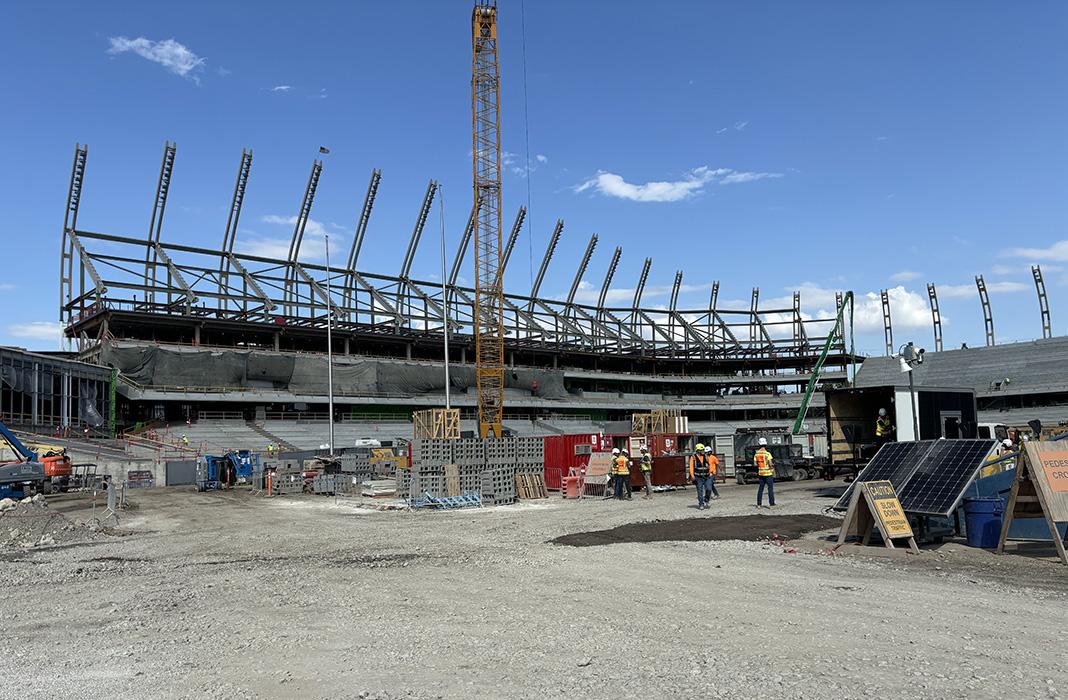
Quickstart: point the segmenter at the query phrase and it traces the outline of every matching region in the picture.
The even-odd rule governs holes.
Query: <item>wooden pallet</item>
[[[445,464],[445,475],[446,497],[459,497],[461,494],[459,470],[456,464]]]
[[[535,474],[516,474],[516,493],[519,499],[544,499],[549,497],[547,491],[544,481],[544,474],[539,473]]]

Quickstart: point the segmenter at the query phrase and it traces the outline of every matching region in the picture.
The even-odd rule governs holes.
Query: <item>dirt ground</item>
[[[834,550],[831,528],[784,541],[673,540],[669,533],[791,534],[827,524],[822,510],[832,504],[804,482],[777,486],[778,509],[755,509],[754,488],[728,485],[709,511],[696,511],[692,491],[656,495],[651,501],[537,501],[506,507],[444,513],[371,511],[313,496],[267,499],[246,494],[159,489],[132,493],[133,505],[110,535],[34,547],[0,545],[0,676],[17,684],[19,697],[299,697],[303,698],[786,697],[1053,698],[1068,694],[1068,572],[1040,549],[1002,557],[951,543],[925,548],[921,555],[850,545]],[[620,543],[579,547],[552,543],[555,538],[657,521],[652,538],[623,537]],[[89,518],[85,496],[61,495],[48,506],[76,522]]]

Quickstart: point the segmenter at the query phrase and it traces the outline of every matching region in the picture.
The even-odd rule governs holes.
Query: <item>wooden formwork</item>
[[[430,409],[421,411],[414,411],[413,416],[414,438],[459,439],[460,435],[460,409]]]
[[[655,409],[649,413],[636,413],[632,415],[632,434],[638,434],[665,433],[676,432],[674,422],[681,414],[681,409]]]

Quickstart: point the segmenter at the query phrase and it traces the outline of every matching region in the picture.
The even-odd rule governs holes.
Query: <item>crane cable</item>
[[[533,238],[535,229],[532,208],[531,183],[532,175],[530,155],[529,120],[527,77],[526,36],[525,25],[525,0],[521,0],[520,4],[521,10],[521,19],[523,86],[524,118],[525,150],[525,174],[527,194],[528,261],[529,284],[532,288],[534,278],[533,271]]]

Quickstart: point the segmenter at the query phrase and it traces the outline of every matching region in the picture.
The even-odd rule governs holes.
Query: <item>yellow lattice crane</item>
[[[472,90],[474,201],[475,205],[474,230],[476,276],[474,333],[476,349],[476,370],[479,416],[480,437],[502,437],[504,378],[503,317],[503,285],[500,275],[502,245],[501,194],[501,165],[497,9],[494,3],[483,1],[475,4],[472,15]]]

